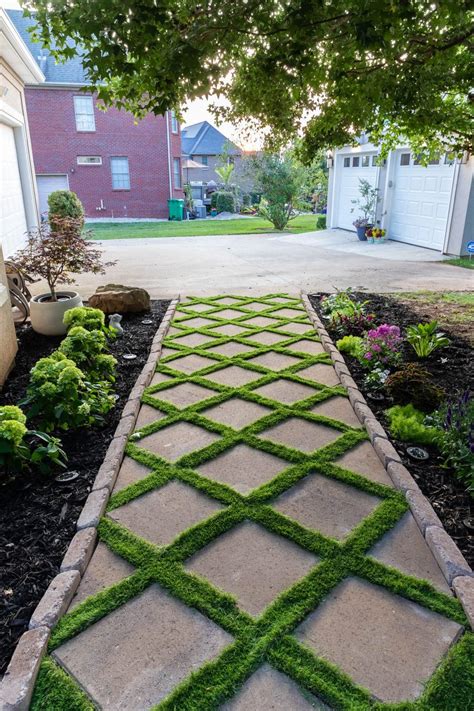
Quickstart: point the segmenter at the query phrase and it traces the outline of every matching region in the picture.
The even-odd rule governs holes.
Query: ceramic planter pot
[[[83,305],[81,297],[77,292],[67,291],[57,292],[58,301],[54,302],[50,301],[50,294],[41,294],[32,298],[30,302],[30,318],[33,329],[38,333],[45,335],[64,335],[66,332],[66,327],[63,322],[64,313],[69,309]]]
[[[359,240],[362,241],[366,241],[367,239],[366,235],[365,234],[367,227],[368,226],[362,226],[360,227],[356,227],[357,235]]]

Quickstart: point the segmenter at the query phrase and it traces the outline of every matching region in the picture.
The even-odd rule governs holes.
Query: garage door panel
[[[14,129],[4,124],[0,124],[0,152],[2,163],[2,187],[0,197],[0,235],[5,258],[11,256],[17,250],[24,246],[26,242],[26,234],[27,227],[23,197],[15,140]]]
[[[360,166],[356,167],[352,166],[346,167],[343,166],[343,156],[339,156],[339,175],[337,189],[335,219],[335,223],[337,227],[354,231],[353,221],[359,216],[357,206],[351,201],[360,199],[360,179],[369,181],[374,187],[377,174],[377,169],[371,166],[364,167]]]
[[[68,190],[68,179],[67,175],[58,174],[56,175],[36,175],[37,181],[39,200],[39,206],[41,214],[48,212],[48,197],[53,191],[60,190]]]

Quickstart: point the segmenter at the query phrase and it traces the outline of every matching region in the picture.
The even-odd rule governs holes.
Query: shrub
[[[367,314],[361,311],[354,311],[352,314],[348,315],[335,312],[331,320],[331,324],[335,329],[337,333],[343,335],[362,336],[373,326],[373,322],[375,318],[375,314]]]
[[[22,404],[29,406],[28,416],[32,418],[37,418],[41,426],[48,432],[57,428],[65,430],[95,424],[114,406],[114,398],[110,391],[110,384],[106,381],[90,382],[80,368],[60,351],[55,351],[49,356],[38,360],[32,370],[26,397]]]
[[[362,316],[365,312],[368,301],[358,302],[352,294],[350,289],[346,289],[322,298],[320,304],[321,309],[325,315],[329,315],[332,326],[344,317],[353,318],[356,316]]]
[[[64,313],[63,323],[67,326],[68,331],[76,326],[80,326],[89,331],[100,331],[109,336],[111,335],[110,330],[105,324],[105,314],[101,310],[90,307],[81,306],[70,309]]]
[[[327,225],[326,219],[326,215],[318,214],[316,217],[316,228],[317,230],[322,229],[326,229],[326,223]]]
[[[447,403],[430,417],[427,420],[439,428],[440,434],[438,441],[438,447],[444,458],[444,465],[453,469],[457,478],[467,483],[470,492],[474,494],[474,400],[471,393],[467,390],[458,397]]]
[[[216,207],[219,213],[222,212],[226,212],[235,213],[235,197],[232,192],[224,191],[219,191],[217,194],[216,203]]]
[[[438,325],[438,321],[434,320],[426,324],[421,323],[417,325],[408,326],[406,333],[406,338],[408,342],[413,348],[418,358],[426,358],[433,352],[438,349],[449,345],[450,341],[442,332],[437,331]]]
[[[281,231],[285,229],[292,215],[285,204],[281,203],[269,203],[264,199],[262,199],[259,206],[259,215],[273,224],[275,229]]]
[[[216,191],[211,194],[210,203],[211,208],[217,208],[217,203],[218,191]]]
[[[363,351],[360,360],[363,366],[369,369],[376,367],[394,367],[399,363],[401,358],[400,349],[402,341],[399,327],[395,325],[383,324],[375,329],[369,330],[366,335],[363,346]]]
[[[344,353],[347,353],[353,357],[357,359],[360,355],[363,341],[363,339],[357,336],[347,335],[337,341],[336,345],[339,350]]]
[[[58,190],[53,192],[48,196],[49,218],[49,223],[53,226],[56,217],[63,218],[72,218],[78,221],[81,230],[84,224],[84,211],[83,206],[76,193],[68,190]]]
[[[434,427],[427,426],[425,423],[425,414],[416,409],[411,403],[407,405],[397,405],[387,410],[386,412],[389,422],[390,432],[395,439],[405,442],[422,445],[426,445],[435,444],[439,436],[439,431]]]
[[[69,330],[68,334],[61,343],[58,350],[67,358],[73,361],[84,373],[91,382],[106,380],[113,382],[115,378],[116,359],[112,356],[104,353],[107,346],[107,340],[105,334],[101,331],[95,330],[89,331],[80,326],[75,326]]]
[[[242,201],[243,207],[251,207],[252,203],[251,199],[251,195],[247,193],[244,193],[242,197]]]
[[[431,412],[440,405],[444,397],[444,393],[442,389],[435,384],[427,370],[416,364],[412,363],[408,363],[401,369],[390,375],[387,379],[385,384],[387,391],[396,404],[404,404],[413,403],[414,407],[427,413]]]

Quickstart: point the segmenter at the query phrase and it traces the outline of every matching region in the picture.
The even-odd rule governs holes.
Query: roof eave
[[[43,73],[36,63],[26,45],[10,19],[4,9],[0,8],[0,55],[5,61],[25,84],[33,85],[37,85],[44,82],[45,78]]]

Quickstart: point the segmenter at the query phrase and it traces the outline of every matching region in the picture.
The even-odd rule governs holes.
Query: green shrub
[[[263,199],[262,199],[259,205],[259,215],[273,224],[274,228],[279,231],[283,231],[287,225],[292,215],[291,210],[283,203],[274,202],[270,203]]]
[[[343,353],[347,353],[356,359],[360,356],[363,340],[362,338],[357,336],[347,335],[337,341],[336,345],[339,350]]]
[[[402,368],[389,376],[385,383],[387,391],[396,404],[405,404],[412,403],[417,409],[427,413],[431,412],[437,408],[443,400],[445,395],[443,390],[435,384],[427,370],[420,366],[414,363],[408,363]]]
[[[327,225],[326,219],[326,215],[320,214],[319,213],[316,217],[316,229],[326,229],[326,223]]]
[[[217,203],[218,191],[216,191],[211,194],[210,203],[211,208],[217,209]]]
[[[109,336],[111,335],[110,330],[105,324],[105,314],[101,310],[90,307],[80,306],[82,307],[75,307],[66,311],[63,318],[63,322],[66,326],[68,331],[72,328],[78,326],[82,327],[89,331],[100,331]]]
[[[247,193],[244,193],[242,197],[242,201],[243,207],[251,207],[252,204],[251,195]]]
[[[216,201],[216,208],[220,214],[220,212],[227,212],[234,213],[236,208],[235,205],[235,197],[232,192],[224,191],[218,191]]]
[[[105,379],[111,382],[115,380],[116,359],[112,356],[104,353],[107,346],[107,340],[105,334],[101,331],[95,330],[89,331],[80,326],[75,326],[69,330],[68,334],[61,343],[58,350],[67,358],[73,361],[84,373],[89,381],[93,382]]]
[[[433,352],[438,349],[449,345],[450,341],[442,332],[437,331],[438,325],[438,321],[434,320],[426,324],[420,323],[416,325],[408,326],[406,333],[406,339],[410,344],[419,358],[427,358]]]
[[[32,370],[26,397],[22,404],[29,406],[28,416],[37,419],[42,427],[48,432],[57,428],[65,430],[96,424],[113,407],[115,402],[109,381],[99,381],[91,382],[73,360],[69,359],[60,351],[55,351],[49,356],[38,360]]]
[[[426,415],[415,408],[411,403],[407,405],[397,405],[387,410],[386,412],[389,422],[390,432],[394,438],[400,441],[423,445],[435,444],[439,436],[439,430],[434,427],[426,426],[425,421]]]
[[[58,190],[53,192],[48,196],[49,218],[50,225],[54,228],[54,216],[62,218],[72,218],[80,221],[82,227],[84,223],[84,210],[81,202],[75,192],[67,190]]]

